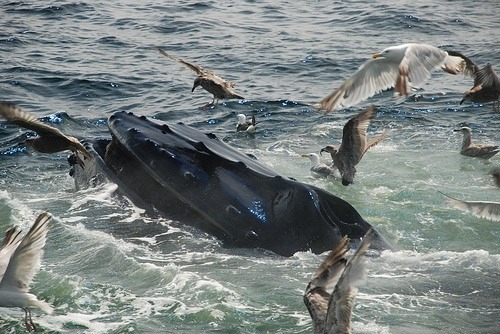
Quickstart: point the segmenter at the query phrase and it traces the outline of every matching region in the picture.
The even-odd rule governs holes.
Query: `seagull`
[[[317,104],[318,110],[323,110],[327,114],[336,109],[352,106],[387,89],[394,88],[394,94],[408,96],[412,88],[423,84],[430,76],[432,72],[440,68],[451,74],[458,74],[465,70],[465,60],[458,56],[454,56],[432,45],[411,43],[389,47],[380,52],[373,55],[371,59],[362,64],[355,74],[344,82],[339,88],[323,99]]]
[[[500,152],[500,146],[496,145],[472,144],[471,137],[471,128],[467,127],[463,127],[453,130],[456,132],[463,132],[463,138],[462,145],[460,153],[465,156],[476,157],[486,159],[488,159]]]
[[[343,133],[342,142],[339,148],[329,145],[321,149],[320,153],[325,152],[329,152],[333,161],[334,166],[339,169],[342,179],[342,183],[345,187],[352,183],[356,172],[355,166],[359,163],[361,159],[368,149],[374,146],[387,137],[387,133],[377,136],[368,141],[366,132],[371,120],[375,117],[377,110],[373,107],[368,107],[362,112],[350,119],[345,125],[343,129]]]
[[[255,132],[256,128],[256,124],[255,117],[256,116],[252,115],[251,120],[247,120],[245,115],[243,114],[238,114],[237,116],[238,120],[237,127],[237,132],[246,132],[251,133]]]
[[[12,228],[7,231],[0,249],[0,307],[19,307],[23,309],[25,313],[25,324],[28,331],[33,330],[36,328],[31,318],[30,306],[36,306],[46,313],[51,315],[53,308],[47,303],[37,299],[37,297],[29,292],[29,286],[40,264],[41,259],[48,229],[47,224],[52,218],[51,213],[43,212],[38,217],[28,233],[23,237],[20,236],[20,232],[16,228]]]
[[[10,103],[4,102],[0,104],[0,115],[2,116],[8,121],[27,129],[34,131],[38,134],[38,137],[30,138],[23,143],[37,151],[43,153],[53,153],[66,150],[70,150],[74,152],[79,152],[87,158],[92,160],[92,156],[87,150],[76,138],[63,134],[59,129],[43,123],[31,115]],[[83,161],[79,160],[79,164],[83,167]]]
[[[475,216],[479,218],[484,218],[488,219],[492,221],[500,221],[500,202],[484,201],[470,201],[460,200],[440,192],[444,196],[448,203],[461,210],[471,212]]]
[[[355,297],[357,293],[356,286],[365,278],[365,268],[364,264],[366,251],[374,239],[375,235],[371,229],[366,234],[352,258],[348,261],[346,255],[348,248],[348,243],[347,236],[344,236],[339,243],[329,254],[316,271],[308,285],[304,294],[304,302],[313,321],[314,333],[351,333],[351,315]],[[330,292],[334,284],[333,292]]]
[[[460,104],[467,100],[477,103],[484,103],[493,102],[493,110],[499,113],[500,109],[500,79],[492,67],[493,66],[489,63],[480,70],[477,70],[474,75],[474,87],[464,93],[464,97],[460,102]],[[498,103],[498,108],[494,105]]]
[[[158,46],[157,48],[160,53],[168,58],[179,62],[187,68],[195,72],[197,75],[192,88],[192,93],[196,87],[201,86],[207,91],[213,95],[213,99],[211,103],[207,103],[203,108],[205,109],[209,107],[217,105],[218,101],[221,99],[243,99],[245,98],[238,94],[233,89],[236,83],[229,82],[209,71],[203,69],[197,65],[186,61],[180,58],[175,57],[169,54]]]
[[[300,156],[309,158],[312,164],[311,168],[310,169],[313,174],[313,175],[321,177],[332,177],[337,178],[338,174],[339,174],[337,170],[334,167],[321,162],[320,163],[320,158],[318,154],[314,153],[309,153],[307,154],[303,154]]]

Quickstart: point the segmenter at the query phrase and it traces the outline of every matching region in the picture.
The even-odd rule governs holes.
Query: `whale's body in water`
[[[254,157],[244,154],[228,145],[212,134],[206,134],[183,124],[160,124],[143,116],[137,116],[132,113],[118,112],[109,117],[108,124],[112,139],[103,139],[87,142],[86,146],[96,159],[85,160],[85,166],[74,165],[73,174],[78,188],[85,188],[97,180],[108,179],[117,184],[122,192],[140,207],[162,213],[169,218],[195,226],[219,238],[226,246],[263,248],[285,256],[290,256],[299,251],[311,251],[315,253],[321,253],[331,249],[345,235],[352,239],[360,239],[371,227],[350,204],[322,189],[281,176],[261,163]],[[379,235],[373,247],[388,248],[388,243]]]

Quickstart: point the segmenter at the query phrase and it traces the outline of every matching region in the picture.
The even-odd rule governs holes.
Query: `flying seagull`
[[[53,217],[50,213],[42,212],[38,217],[28,233],[23,237],[20,236],[20,232],[16,228],[12,228],[7,231],[0,249],[0,307],[19,307],[23,309],[25,313],[25,324],[28,331],[36,328],[31,318],[31,314],[29,307],[36,306],[46,313],[51,314],[53,310],[51,306],[47,303],[37,299],[37,297],[29,292],[29,286],[34,276],[40,265],[48,229],[47,225]]]
[[[318,154],[314,153],[309,153],[307,154],[303,154],[300,156],[309,158],[312,164],[310,170],[313,174],[313,175],[321,177],[332,177],[337,178],[338,174],[339,174],[337,170],[332,166],[328,165],[324,163],[320,162],[320,158]]]
[[[475,216],[479,218],[485,218],[494,221],[500,221],[500,202],[484,201],[470,201],[460,200],[440,192],[445,198],[448,203],[461,210],[470,212]]]
[[[464,93],[464,97],[460,102],[460,104],[467,100],[477,103],[484,103],[493,102],[493,110],[499,113],[500,109],[500,79],[492,67],[493,66],[489,63],[480,70],[477,70],[474,74],[474,87]],[[494,105],[498,104],[498,106]]]
[[[209,71],[203,69],[197,65],[186,61],[180,58],[175,57],[169,54],[161,48],[157,47],[158,51],[163,55],[172,60],[179,62],[187,68],[195,72],[197,75],[192,88],[192,93],[196,87],[200,86],[213,95],[213,99],[211,103],[208,103],[201,108],[206,108],[217,105],[218,101],[222,99],[243,99],[245,98],[238,94],[233,89],[236,83],[229,82]]]
[[[238,114],[237,116],[238,120],[237,127],[237,132],[246,132],[251,133],[255,132],[256,128],[256,124],[255,117],[253,114],[250,120],[247,120],[246,116],[243,114]]]
[[[471,138],[471,128],[467,127],[463,127],[453,130],[456,132],[460,132],[463,134],[463,138],[460,153],[465,156],[476,157],[486,159],[488,159],[500,152],[500,147],[497,145],[473,144]]]
[[[314,333],[351,333],[351,315],[355,297],[357,293],[357,285],[362,282],[365,276],[365,254],[368,248],[374,239],[375,235],[371,229],[366,234],[352,258],[348,262],[346,254],[348,250],[348,241],[345,235],[339,243],[330,253],[314,274],[306,289],[303,298],[306,306],[313,321]],[[331,292],[332,286],[335,286]]]
[[[70,150],[74,152],[79,152],[89,159],[94,158],[87,150],[76,138],[63,134],[60,130],[56,128],[41,122],[38,119],[10,103],[5,102],[0,104],[0,115],[2,116],[8,121],[27,129],[34,131],[38,134],[38,137],[30,138],[23,143],[37,151],[43,153],[53,153],[66,150]],[[83,167],[83,161],[79,160],[79,164]]]
[[[333,145],[329,145],[321,149],[320,153],[325,152],[329,152],[333,161],[334,166],[339,169],[342,179],[342,183],[345,187],[352,183],[356,172],[355,166],[359,163],[361,159],[368,149],[387,137],[386,133],[376,136],[367,142],[367,129],[371,121],[376,115],[376,108],[372,107],[368,107],[362,112],[350,119],[345,125],[343,129],[343,133],[342,142],[339,148]]]
[[[355,74],[344,82],[339,88],[321,100],[317,106],[319,110],[323,110],[326,114],[336,109],[352,106],[387,89],[394,88],[395,95],[408,96],[412,87],[417,87],[425,82],[430,76],[432,72],[440,68],[451,74],[458,74],[465,70],[465,60],[461,57],[448,54],[448,52],[431,45],[410,43],[387,48],[380,52],[373,55],[371,59],[362,64]]]

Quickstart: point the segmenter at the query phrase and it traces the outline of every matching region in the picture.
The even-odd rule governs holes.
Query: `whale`
[[[108,118],[109,138],[84,141],[85,147],[93,156],[93,160],[81,156],[85,164],[78,164],[74,156],[68,158],[77,189],[88,188],[106,180],[116,183],[120,192],[126,196],[137,206],[149,212],[154,212],[183,224],[193,226],[216,237],[226,247],[261,248],[283,256],[290,256],[300,251],[309,251],[318,254],[329,250],[345,236],[354,241],[361,239],[372,227],[348,202],[320,188],[280,175],[259,161],[255,156],[246,154],[222,141],[212,133],[205,133],[182,123],[165,123],[129,112],[116,112]],[[392,248],[384,237],[375,231],[376,238],[371,246],[376,249]]]

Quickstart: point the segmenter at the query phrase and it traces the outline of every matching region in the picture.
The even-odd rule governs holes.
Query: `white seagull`
[[[253,114],[250,120],[247,120],[246,116],[243,114],[238,114],[237,116],[238,120],[237,127],[237,132],[243,132],[254,133],[256,129],[256,124],[255,117]]]
[[[29,286],[40,265],[48,229],[47,224],[52,218],[51,213],[43,212],[38,217],[28,233],[23,237],[20,236],[20,232],[16,228],[12,228],[7,231],[0,249],[0,307],[19,307],[23,309],[25,313],[25,324],[28,331],[36,328],[31,318],[31,313],[28,307],[36,306],[46,313],[51,314],[54,309],[47,303],[37,299],[37,297],[29,292]]]
[[[329,165],[320,161],[320,158],[318,154],[314,153],[308,153],[306,154],[302,154],[301,157],[305,157],[309,158],[312,164],[310,170],[314,176],[323,177],[329,177],[340,178],[340,174],[336,168],[331,165]]]
[[[304,302],[308,310],[313,321],[314,333],[342,333],[346,334],[351,333],[351,315],[355,297],[357,293],[357,285],[364,280],[365,274],[365,253],[376,236],[371,228],[366,234],[352,258],[348,261],[346,255],[348,248],[348,241],[345,235],[339,243],[330,253],[314,274],[306,289],[304,296]]]
[[[409,95],[411,88],[415,88],[424,83],[430,76],[432,72],[440,68],[451,74],[465,73],[466,65],[464,58],[451,55],[447,52],[431,45],[410,43],[387,48],[380,52],[373,55],[371,59],[362,64],[355,74],[344,82],[339,88],[323,99],[317,105],[318,109],[328,113],[336,109],[352,106],[387,89],[393,88],[396,95]]]

